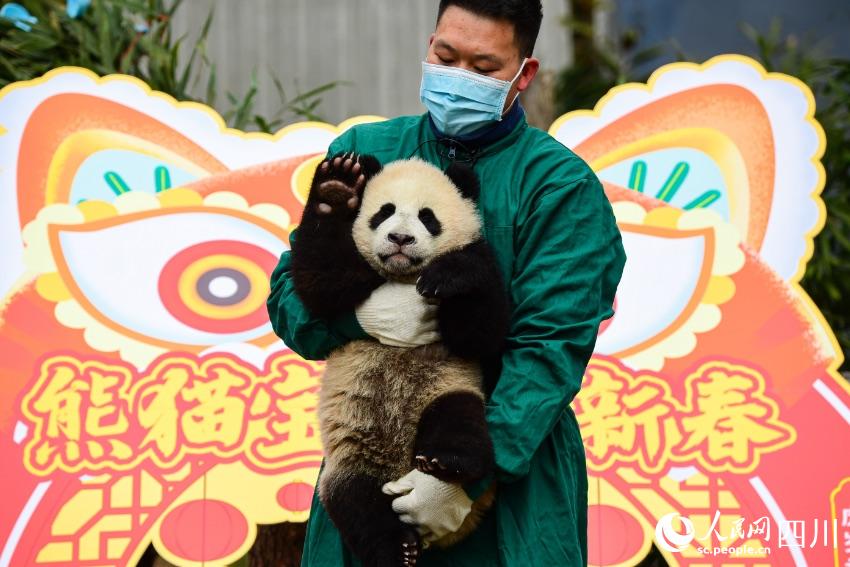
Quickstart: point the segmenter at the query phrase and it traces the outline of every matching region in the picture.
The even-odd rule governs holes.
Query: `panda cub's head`
[[[478,240],[481,233],[481,222],[476,209],[479,187],[477,178],[470,168],[454,164],[444,173],[438,168],[419,159],[414,158],[390,163],[369,181],[364,191],[363,201],[353,228],[353,237],[360,254],[380,273],[389,279],[411,280],[434,258]]]

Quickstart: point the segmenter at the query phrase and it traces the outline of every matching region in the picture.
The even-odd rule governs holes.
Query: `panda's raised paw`
[[[352,153],[335,156],[322,162],[315,173],[314,187],[316,192],[314,201],[317,212],[322,215],[328,215],[345,211],[351,212],[357,209],[367,180],[358,156]]]

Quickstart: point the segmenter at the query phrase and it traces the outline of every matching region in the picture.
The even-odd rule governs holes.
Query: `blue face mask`
[[[521,74],[527,59],[524,59],[515,77],[510,81],[504,81],[459,68],[422,62],[422,80],[420,90],[420,99],[427,109],[438,130],[448,136],[467,136],[497,121],[501,121],[506,99],[513,84]]]

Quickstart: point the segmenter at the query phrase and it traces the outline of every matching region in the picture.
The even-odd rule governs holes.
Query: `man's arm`
[[[612,315],[612,304],[625,262],[625,254],[613,213],[598,179],[592,175],[538,197],[526,219],[518,223],[516,259],[511,289],[513,311],[501,375],[487,406],[487,421],[494,446],[498,480],[510,481],[527,474],[532,457],[579,390],[585,368],[593,350],[600,322]],[[481,491],[485,483],[468,488],[472,496]]]

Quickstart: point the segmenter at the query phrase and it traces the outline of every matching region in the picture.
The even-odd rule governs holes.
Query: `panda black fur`
[[[319,485],[319,498],[348,546],[368,566],[415,565],[420,543],[415,529],[401,522],[391,508],[391,497],[380,492],[382,485],[417,468],[443,480],[464,483],[482,478],[494,469],[492,446],[484,418],[484,397],[480,361],[499,355],[509,321],[507,300],[493,253],[481,237],[481,226],[475,205],[479,190],[477,177],[466,167],[453,164],[446,173],[418,159],[393,162],[382,168],[373,157],[348,155],[327,160],[318,166],[292,252],[292,273],[297,293],[312,314],[330,319],[351,311],[387,280],[416,283],[420,294],[439,301],[437,316],[442,343],[413,348],[392,347],[373,341],[352,341],[328,357],[320,395],[319,415],[326,458]],[[458,531],[435,543],[449,546],[471,532],[492,503],[494,486],[473,504],[473,511]]]

